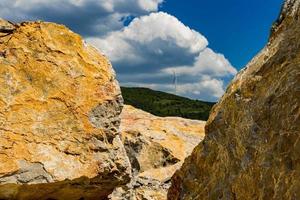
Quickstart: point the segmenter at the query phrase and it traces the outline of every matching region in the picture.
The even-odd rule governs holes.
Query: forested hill
[[[155,115],[164,117],[167,116],[176,116],[185,118],[203,120],[207,120],[211,109],[214,103],[195,100],[163,92],[159,91],[155,91],[147,88],[137,88],[121,87],[123,97],[126,104],[131,105],[138,108]]]

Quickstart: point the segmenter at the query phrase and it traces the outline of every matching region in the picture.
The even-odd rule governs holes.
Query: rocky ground
[[[133,177],[130,183],[125,187],[116,189],[110,199],[117,200],[121,199],[128,200],[163,200],[167,198],[167,191],[170,185],[170,180],[175,171],[180,168],[185,158],[191,153],[193,149],[204,137],[204,129],[205,121],[192,120],[175,117],[157,117],[141,110],[126,105],[121,115],[121,137],[131,164]]]

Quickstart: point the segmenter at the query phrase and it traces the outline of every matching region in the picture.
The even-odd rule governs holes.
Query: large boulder
[[[132,166],[132,171],[133,177],[130,183],[125,187],[116,189],[111,197],[112,200],[165,200],[167,197],[167,191],[170,185],[170,180],[175,171],[180,168],[185,158],[190,155],[195,146],[204,138],[204,130],[205,122],[201,121],[185,119],[177,117],[158,117],[130,106],[125,106],[121,115],[121,124],[120,128],[122,137],[121,137]]]
[[[206,126],[206,137],[195,149],[192,154],[185,162],[182,167],[172,178],[172,185],[168,193],[168,199],[172,200],[181,199],[195,200],[212,199],[276,199],[280,200],[285,199],[293,200],[300,199],[300,0],[286,0],[282,12],[278,20],[274,25],[269,43],[235,78],[229,86],[225,94],[213,109]]]
[[[115,78],[115,74],[107,58],[102,55],[95,49],[83,42],[80,36],[61,25],[41,22],[27,22],[19,24],[14,24],[0,20],[0,171],[0,199],[22,199],[26,200],[43,199],[102,199],[107,197],[115,187],[126,184],[130,179],[130,164],[119,136],[119,117],[122,107],[122,99],[119,86]]]

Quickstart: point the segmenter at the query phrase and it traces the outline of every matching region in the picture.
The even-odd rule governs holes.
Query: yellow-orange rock
[[[213,109],[206,126],[206,137],[195,149],[192,154],[185,162],[182,167],[172,178],[172,185],[168,193],[168,199],[173,200],[181,199],[192,200],[218,199],[231,200],[293,200],[300,199],[300,0],[287,0],[282,10],[282,14],[272,29],[272,35],[268,44],[235,78],[229,86],[225,94]]]
[[[83,42],[80,36],[72,32],[64,26],[51,23],[37,22],[29,22],[13,25],[0,21],[1,30],[0,45],[0,199],[81,199],[103,199],[116,187],[128,183],[130,176],[129,162],[119,136],[119,117],[122,107],[122,100],[118,83],[115,79],[115,74],[108,60],[95,49]]]
[[[165,200],[167,197],[167,190],[170,185],[170,178],[178,168],[179,169],[182,164],[184,159],[191,153],[193,149],[204,137],[204,128],[205,122],[201,121],[185,119],[176,117],[157,117],[131,106],[126,105],[121,115],[121,128],[122,140],[131,163],[133,176],[131,183],[126,186],[128,187],[118,188],[112,195],[111,199],[120,200],[120,199],[129,200]]]

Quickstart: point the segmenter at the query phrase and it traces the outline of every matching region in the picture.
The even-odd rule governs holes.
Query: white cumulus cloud
[[[141,8],[142,8],[147,11],[151,11],[158,10],[158,5],[162,3],[164,1],[162,0],[138,0],[138,2]]]
[[[128,62],[130,68],[139,71],[140,69],[154,71],[152,70],[171,66],[189,64],[193,63],[195,58],[201,51],[205,49],[208,44],[207,39],[202,35],[186,26],[173,16],[163,12],[159,12],[157,13],[152,13],[149,15],[134,19],[128,26],[121,30],[113,32],[102,38],[92,37],[94,38],[88,38],[88,41],[95,45],[105,53],[114,62]],[[148,66],[148,70],[144,68]]]
[[[185,75],[196,76],[200,76],[204,74],[211,75],[217,77],[219,77],[231,75],[236,75],[237,71],[230,63],[225,57],[223,54],[216,53],[211,49],[209,48],[205,48],[204,50],[200,52],[199,56],[196,57],[195,63],[191,66],[184,66],[165,68],[163,71],[167,73],[171,74],[175,71],[180,74]]]
[[[164,0],[50,0],[0,0],[0,17],[13,21],[36,20],[43,20],[56,22],[65,24],[76,31],[84,35],[98,35],[96,36],[104,35],[111,31],[121,29],[123,26],[123,19],[125,19],[129,16],[140,16],[148,13],[157,11],[159,6]]]
[[[120,82],[128,86],[146,86],[152,88],[170,92],[174,92],[174,86],[172,82],[174,71],[177,74],[178,80],[177,92],[182,95],[194,98],[200,98],[208,100],[215,100],[221,96],[224,92],[224,85],[223,77],[227,78],[236,74],[237,70],[233,67],[223,54],[217,53],[208,47],[208,41],[203,35],[185,25],[175,17],[163,12],[156,12],[135,19],[126,27],[121,30],[112,32],[106,36],[101,38],[92,37],[88,38],[88,42],[92,43],[104,52],[112,61],[117,70]]]

